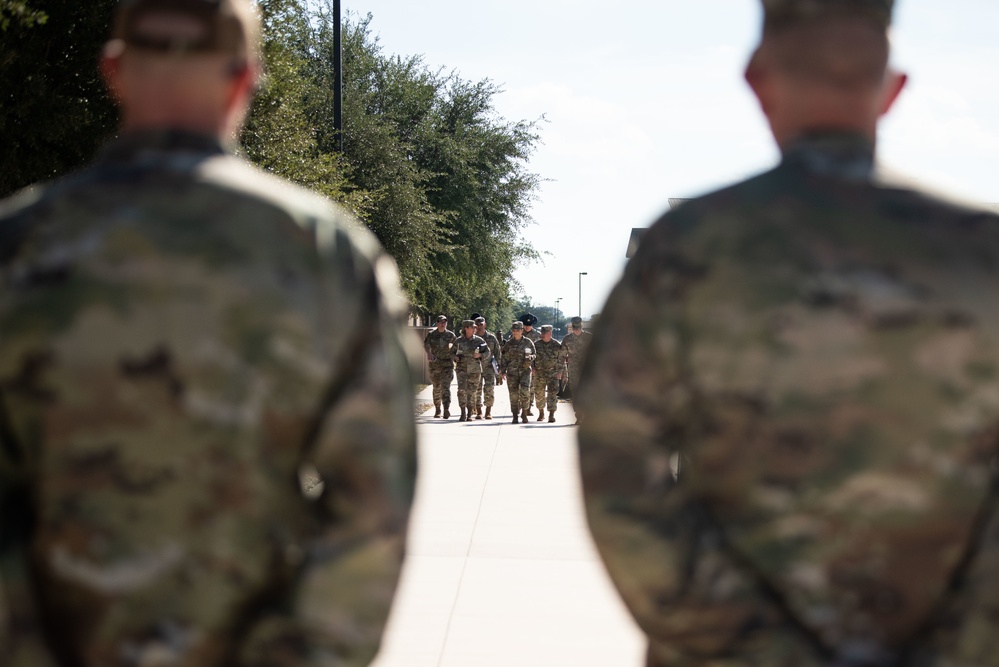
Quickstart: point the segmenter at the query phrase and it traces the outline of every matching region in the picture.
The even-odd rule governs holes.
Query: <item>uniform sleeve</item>
[[[367,664],[377,652],[401,569],[407,521],[415,484],[415,426],[412,412],[413,384],[404,347],[402,310],[404,306],[393,261],[383,254],[370,261],[357,254],[349,260],[336,263],[333,270],[342,274],[326,287],[339,291],[354,282],[359,299],[352,303],[353,313],[336,313],[337,321],[351,321],[355,336],[341,352],[338,366],[344,369],[332,387],[310,457],[324,483],[320,501],[326,512],[319,538],[307,561],[297,614],[329,637],[349,638],[351,655],[345,664]]]
[[[4,517],[0,530],[0,651],[5,667],[55,667],[55,662],[47,647],[28,569],[25,539],[21,536],[23,524],[28,518],[30,503],[21,490],[27,487],[22,484],[23,467],[10,456],[9,442],[0,447],[0,516]]]
[[[934,656],[934,664],[985,667],[996,667],[999,663],[999,635],[995,631],[995,619],[999,617],[999,526],[999,482],[993,479],[993,490],[990,502],[980,516],[981,528],[979,537],[966,556],[965,573],[953,586],[939,617],[933,625],[933,632],[923,638],[922,653]]]

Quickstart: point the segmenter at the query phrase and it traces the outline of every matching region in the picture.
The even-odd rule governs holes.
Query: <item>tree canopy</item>
[[[350,16],[342,21],[343,85],[343,151],[333,123],[335,18],[330,5],[302,0],[257,0],[264,22],[266,72],[241,138],[241,153],[264,169],[315,190],[351,209],[375,234],[400,266],[404,288],[415,312],[424,315],[443,313],[462,319],[477,310],[493,322],[508,323],[515,313],[518,286],[511,275],[518,264],[539,259],[535,250],[521,239],[522,230],[530,223],[529,208],[541,179],[528,169],[528,160],[539,139],[537,122],[505,120],[493,105],[501,90],[493,81],[467,81],[454,71],[430,68],[419,55],[388,55],[372,29],[372,16]],[[0,197],[35,181],[52,179],[86,163],[100,144],[115,133],[117,117],[97,75],[97,56],[107,35],[115,0],[83,3],[53,0],[0,0],[0,100],[0,126],[7,147],[0,159]]]

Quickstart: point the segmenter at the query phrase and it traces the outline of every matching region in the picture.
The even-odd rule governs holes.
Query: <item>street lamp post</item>
[[[559,333],[560,326],[559,305],[563,299],[560,297],[555,299],[555,334]]]
[[[581,299],[581,282],[582,276],[587,275],[587,272],[580,272],[579,275],[578,300],[578,314],[580,318],[582,318]]]

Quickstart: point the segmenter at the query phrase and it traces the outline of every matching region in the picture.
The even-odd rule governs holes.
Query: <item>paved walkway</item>
[[[573,412],[570,403],[559,403],[555,423],[512,424],[506,385],[496,388],[496,419],[459,423],[456,414],[446,421],[432,418],[432,410],[418,418],[420,468],[406,564],[380,654],[371,667],[635,667],[643,664],[645,641],[612,587],[593,545],[582,510]],[[418,397],[430,402],[429,388]]]

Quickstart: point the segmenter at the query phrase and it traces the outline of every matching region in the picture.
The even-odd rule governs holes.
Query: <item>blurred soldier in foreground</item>
[[[530,404],[531,396],[532,365],[536,352],[533,343],[523,335],[524,325],[522,321],[514,321],[511,328],[511,337],[503,345],[501,364],[500,368],[502,376],[507,384],[513,416],[512,423],[527,422],[527,410]]]
[[[443,418],[447,420],[450,416],[449,408],[451,401],[451,393],[450,386],[454,376],[453,348],[457,337],[454,332],[447,329],[447,317],[440,314],[437,318],[437,327],[426,334],[424,341],[424,348],[427,355],[433,389],[432,390],[435,411],[434,418],[441,418],[443,406]]]
[[[784,156],[774,170],[675,208],[650,228],[603,311],[577,400],[587,417],[580,431],[581,463],[590,526],[619,591],[650,639],[648,666],[977,667],[999,664],[999,523],[996,516],[996,449],[999,427],[999,218],[893,184],[873,168],[876,123],[901,90],[904,77],[887,69],[889,0],[766,0],[763,37],[745,72]]]
[[[462,324],[462,335],[458,338],[454,348],[454,356],[457,374],[457,387],[458,401],[461,412],[459,421],[469,421],[477,411],[476,392],[477,387],[481,390],[483,364],[488,362],[491,358],[488,346],[483,339],[475,334],[476,326],[474,320],[464,320]]]
[[[94,666],[367,665],[376,652],[398,576],[414,476],[413,386],[401,344],[402,302],[393,263],[356,221],[328,202],[252,167],[229,153],[259,74],[258,19],[249,0],[136,0],[119,5],[114,33],[101,58],[101,70],[122,111],[121,138],[111,143],[93,166],[60,181],[25,192],[0,206],[0,592],[0,661],[5,667]]]
[[[541,328],[540,340],[535,343],[536,355],[534,363],[536,372],[533,380],[535,397],[536,402],[539,407],[539,415],[537,421],[543,421],[545,416],[544,411],[546,404],[549,414],[548,421],[554,424],[557,405],[557,394],[560,380],[563,376],[565,367],[565,358],[560,343],[552,338],[553,326],[545,323]]]
[[[485,408],[484,419],[492,420],[491,411],[495,401],[495,388],[499,375],[499,363],[501,359],[501,344],[497,338],[488,331],[485,318],[481,316],[474,318],[476,325],[476,335],[482,338],[489,347],[490,357],[488,362],[483,361],[482,380],[476,391],[475,401],[476,409],[476,418],[481,420],[483,404]]]
[[[592,341],[592,334],[582,329],[582,317],[571,317],[569,333],[561,341],[563,355],[565,356],[574,411],[576,415],[576,425],[582,421],[582,410],[575,399],[578,386],[586,356]]]

